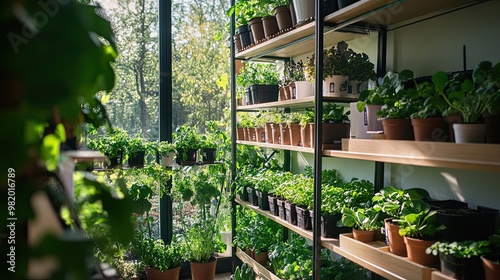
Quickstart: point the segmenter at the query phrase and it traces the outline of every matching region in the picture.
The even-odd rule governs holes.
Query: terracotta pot
[[[205,263],[200,263],[190,262],[191,274],[192,280],[214,280],[215,278],[215,273],[217,261],[217,259],[215,258],[209,262]]]
[[[301,126],[301,142],[304,148],[305,147],[311,147],[311,137],[310,132],[311,134],[310,124],[308,124],[304,126]]]
[[[244,140],[246,141],[250,141],[250,136],[249,129],[248,127],[244,127],[243,129],[244,133]]]
[[[274,9],[274,13],[276,18],[279,31],[282,31],[287,30],[293,27],[291,13],[289,7],[285,5],[277,7]]]
[[[266,142],[266,139],[265,128],[254,128],[255,132],[256,142]]]
[[[405,236],[404,239],[406,246],[408,256],[408,260],[423,265],[433,265],[439,263],[439,258],[431,254],[426,254],[425,250],[437,241],[435,241],[418,239]]]
[[[485,279],[488,280],[496,280],[500,279],[500,253],[496,253],[496,254],[485,255],[481,256],[481,261],[482,259],[485,275]]]
[[[414,136],[413,129],[410,119],[383,119],[382,122],[384,134],[386,139],[391,140],[414,140]]]
[[[280,128],[279,124],[272,123],[271,126],[271,131],[272,143],[276,144],[280,144]]]
[[[293,123],[289,125],[290,140],[290,144],[293,146],[302,146],[301,137],[301,127],[299,123]]]
[[[150,280],[157,280],[170,279],[174,280],[179,279],[180,271],[180,266],[178,266],[178,267],[166,270],[167,271],[160,271],[159,269],[153,268],[148,268],[146,269],[147,279]]]
[[[353,229],[353,235],[354,239],[364,243],[367,243],[372,242],[374,238],[375,232],[374,230],[366,231],[359,230]]]
[[[270,38],[275,35],[279,32],[279,30],[276,17],[274,16],[267,16],[263,18],[262,19],[263,26],[265,38]]]
[[[240,36],[240,34],[235,34],[233,38],[235,44],[235,48],[237,52],[241,51],[242,50],[242,46]]]
[[[280,134],[278,143],[282,145],[290,145],[290,134],[286,123],[281,123],[280,122],[279,127]]]
[[[248,133],[249,141],[256,142],[257,142],[257,137],[255,128],[248,128]]]
[[[249,21],[249,24],[253,38],[254,43],[259,43],[263,38],[264,40],[265,36],[261,17],[257,17],[252,19]]]
[[[439,117],[435,118],[410,119],[413,127],[414,137],[416,141],[425,141],[444,142],[449,141],[448,128],[446,123],[443,118]]]
[[[245,140],[244,132],[244,128],[240,127],[238,128],[237,129],[236,134],[237,140]]]
[[[272,123],[266,123],[265,127],[265,131],[266,141],[268,143],[273,143],[272,128]]]
[[[322,143],[325,149],[341,149],[341,143],[342,138],[349,138],[350,134],[350,128],[349,124],[342,124],[326,123],[322,123],[322,139],[321,143]],[[311,147],[314,148],[315,144],[315,124],[310,122],[310,129]]]
[[[407,255],[406,244],[405,246],[404,238],[400,235],[399,234],[399,225],[392,223],[392,219],[388,218],[384,219],[386,234],[390,252],[396,255],[406,257]]]
[[[254,251],[253,254],[254,258],[257,262],[263,266],[267,266],[267,263],[269,259],[268,254],[268,252],[262,252],[258,253]]]

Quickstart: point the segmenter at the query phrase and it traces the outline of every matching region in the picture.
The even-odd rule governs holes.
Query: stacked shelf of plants
[[[337,253],[389,279],[442,279],[446,277],[437,272],[436,258],[429,263],[396,252],[386,244],[393,245],[391,238],[372,233],[376,241],[357,241],[358,230],[372,230],[383,226],[390,228],[383,220],[391,217],[399,223],[400,229],[396,231],[400,237],[432,236],[443,228],[442,213],[458,207],[438,205],[422,190],[402,190],[391,187],[382,188],[380,181],[383,171],[376,169],[375,180],[378,184],[370,197],[365,197],[362,205],[346,203],[334,206],[327,204],[334,200],[327,194],[337,188],[349,192],[341,186],[330,188],[322,182],[322,156],[427,166],[499,171],[498,146],[485,144],[466,144],[471,150],[465,154],[456,152],[461,149],[452,143],[436,143],[432,152],[423,148],[423,144],[411,139],[439,141],[452,139],[453,133],[447,135],[431,133],[435,129],[407,138],[393,138],[384,126],[370,128],[375,133],[383,133],[387,140],[348,139],[349,135],[324,143],[325,126],[311,130],[310,122],[316,123],[329,122],[328,112],[334,112],[338,105],[322,104],[326,102],[340,103],[360,100],[359,111],[368,110],[371,105],[384,105],[375,110],[379,116],[389,120],[401,117],[411,126],[410,118],[424,118],[455,113],[463,114],[462,122],[469,122],[465,113],[479,96],[480,117],[486,112],[494,114],[500,100],[496,82],[498,67],[488,62],[479,66],[472,83],[440,72],[426,82],[416,81],[411,71],[388,73],[368,90],[353,93],[352,89],[362,87],[364,79],[373,79],[368,72],[356,86],[350,84],[356,72],[364,67],[359,65],[350,69],[348,64],[341,66],[343,53],[351,53],[344,62],[366,62],[368,58],[350,51],[344,42],[362,36],[359,31],[371,26],[387,26],[472,5],[478,1],[370,1],[360,0],[340,9],[326,12],[312,22],[310,17],[283,31],[237,49],[232,57],[241,60],[285,59],[285,77],[274,90],[272,99],[255,98],[250,85],[242,81],[247,72],[238,70],[238,84],[243,85],[241,90],[233,89],[233,128],[236,132],[232,147],[237,147],[241,144],[257,146],[271,150],[285,150],[285,165],[289,156],[289,151],[315,153],[313,179],[296,175],[260,170],[258,175],[234,169],[238,177],[235,181],[239,195],[235,200],[238,204],[282,225],[313,242],[313,279],[320,279],[323,272],[320,246]],[[427,251],[429,256],[445,252],[449,245],[476,249],[472,255],[477,256],[491,249],[497,242],[490,226],[495,223],[488,219],[479,242],[445,239]],[[340,233],[340,239],[329,239],[322,237],[321,216],[315,209],[336,211],[342,224],[354,228],[353,233]],[[499,210],[495,209],[479,208],[470,215],[483,215],[494,220]],[[280,203],[284,198],[299,208],[296,222],[289,214],[293,213],[292,206],[286,207]],[[384,76],[384,56],[380,55],[378,65],[379,76]],[[238,256],[245,262],[253,262],[243,250],[238,249]],[[352,75],[351,79],[331,80],[333,74]],[[449,131],[442,120],[437,124],[441,132]],[[292,61],[295,57],[309,55],[306,61]],[[287,185],[300,195],[287,195]],[[312,211],[313,215],[305,215],[300,206]],[[292,136],[293,130],[300,131],[300,136]],[[486,155],[490,150],[496,156],[492,158]],[[330,64],[327,59],[333,56],[337,58]],[[265,266],[252,266],[258,271]],[[291,176],[292,183],[288,184],[287,176]],[[343,198],[338,192],[334,198]],[[232,155],[239,158],[238,150]],[[234,9],[235,16],[242,16]],[[488,139],[496,135],[490,132]],[[275,179],[279,182],[270,187]],[[320,48],[333,45],[331,49]],[[385,36],[383,27],[379,31]],[[460,205],[459,210],[468,206]],[[381,16],[386,20],[381,24]],[[245,5],[239,1],[240,8]]]

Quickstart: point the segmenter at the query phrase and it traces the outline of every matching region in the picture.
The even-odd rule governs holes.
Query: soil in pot
[[[311,230],[312,228],[311,218],[309,212],[307,208],[296,206],[297,216],[297,223],[300,228],[308,230]]]
[[[468,258],[459,258],[449,255],[439,254],[441,271],[443,274],[459,280],[469,280],[484,279],[484,271],[483,264],[479,256]]]
[[[388,218],[384,220],[387,239],[387,244],[388,242],[390,252],[396,255],[406,257],[407,255],[406,244],[405,246],[404,238],[400,235],[399,234],[399,225],[392,223],[392,219]]]
[[[448,242],[470,240],[487,240],[489,236],[493,234],[495,230],[495,225],[499,210],[486,207],[478,206],[477,209],[464,208],[454,209],[441,209],[437,210],[436,219],[438,224],[446,225],[446,227],[441,233],[443,236],[443,240]]]
[[[414,133],[414,137],[416,141],[425,141],[444,142],[449,141],[448,128],[447,124],[443,118],[425,118],[421,119],[411,119],[412,124]]]
[[[285,203],[286,217],[286,221],[291,224],[293,225],[297,225],[297,215],[296,206],[297,205],[286,202]]]
[[[257,194],[258,207],[263,210],[269,210],[269,206],[268,193],[257,190],[255,190],[256,196]]]
[[[410,119],[383,119],[382,122],[383,129],[386,139],[391,140],[414,140],[414,136],[413,127]]]
[[[368,243],[373,241],[374,240],[375,230],[365,231],[353,229],[352,231],[354,239],[364,243]]]
[[[486,280],[496,280],[500,279],[500,253],[495,253],[497,254],[490,254],[481,256],[481,261],[482,259],[484,269],[485,277]]]
[[[431,254],[426,254],[425,250],[437,241],[425,240],[404,236],[404,241],[406,245],[408,260],[423,265],[434,265],[439,262],[439,258]]]

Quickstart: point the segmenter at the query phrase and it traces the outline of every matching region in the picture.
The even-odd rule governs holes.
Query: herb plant
[[[490,252],[490,242],[487,240],[480,241],[470,240],[459,242],[437,242],[433,244],[433,245],[426,249],[426,254],[432,254],[436,256],[439,254],[450,255],[459,258],[467,258],[476,257]]]

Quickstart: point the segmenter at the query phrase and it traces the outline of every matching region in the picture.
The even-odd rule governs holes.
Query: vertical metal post
[[[313,217],[314,221],[313,236],[313,280],[320,280],[321,274],[321,234],[320,236],[321,222],[320,218],[321,212],[321,192],[322,170],[322,122],[323,100],[322,96],[323,76],[323,48],[324,40],[323,31],[324,23],[322,14],[323,8],[323,0],[316,0],[315,3],[315,59],[316,70],[315,77],[316,86],[315,99],[315,138],[314,161],[314,170],[315,174],[314,179],[314,213]]]
[[[382,78],[385,74],[387,70],[386,69],[387,47],[387,28],[384,26],[380,26],[378,33],[378,42],[377,63],[377,76]]]
[[[374,185],[374,191],[377,192],[381,190],[384,186],[384,162],[375,162],[375,166]]]
[[[160,69],[159,78],[159,140],[172,142],[172,45],[171,12],[172,0],[159,0],[159,64]],[[172,239],[173,231],[172,198],[167,195],[163,195],[160,200],[160,236],[168,245]],[[167,183],[167,187],[171,188],[171,179]]]
[[[230,80],[231,100],[230,104],[231,108],[230,112],[231,126],[231,186],[231,214],[232,234],[233,238],[236,234],[236,203],[234,199],[235,195],[235,191],[233,182],[234,182],[236,175],[236,158],[237,154],[236,139],[236,124],[237,120],[236,111],[236,89],[235,46],[233,38],[235,34],[235,14],[234,12],[230,19],[230,53],[231,57],[230,64]],[[234,273],[236,266],[236,249],[234,245],[232,247],[232,272]],[[235,6],[235,0],[231,0],[230,6]]]

